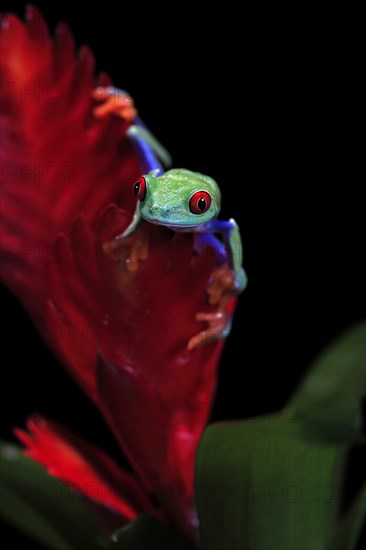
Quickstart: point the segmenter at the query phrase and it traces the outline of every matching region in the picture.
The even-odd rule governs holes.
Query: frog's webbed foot
[[[196,314],[196,321],[203,321],[208,323],[208,327],[195,336],[190,339],[188,343],[188,349],[191,350],[213,341],[224,338],[230,333],[232,316],[226,310],[226,306],[231,299],[240,292],[240,284],[234,272],[227,263],[214,270],[211,276],[207,290],[210,305],[217,305],[217,310],[213,312],[201,312]]]
[[[130,95],[125,91],[109,86],[110,87],[97,87],[93,90],[92,95],[93,98],[102,102],[93,109],[93,113],[96,118],[103,118],[111,114],[116,115],[125,120],[131,122],[137,117],[137,111],[135,107],[134,102]]]
[[[132,242],[129,254],[126,260],[126,267],[129,272],[135,272],[139,267],[139,262],[147,259],[149,255],[148,241],[146,237],[145,239],[138,238]]]
[[[128,272],[135,272],[139,268],[140,262],[146,260],[149,255],[149,245],[147,233],[140,235],[134,234],[129,237],[122,239],[115,239],[103,246],[104,250],[107,254],[111,255],[119,261],[124,263]]]
[[[188,351],[202,346],[210,342],[218,340],[226,337],[230,331],[231,325],[231,316],[227,314],[225,310],[220,310],[210,313],[197,313],[196,318],[197,321],[203,321],[208,323],[208,327],[190,339],[188,343]]]
[[[241,292],[242,288],[241,273],[235,274],[234,270],[230,268],[227,263],[220,266],[214,270],[210,278],[207,290],[209,297],[209,302],[212,306],[217,304],[221,310],[231,298]]]

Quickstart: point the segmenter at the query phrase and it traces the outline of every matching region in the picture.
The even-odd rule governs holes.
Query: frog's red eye
[[[146,181],[144,177],[142,176],[134,185],[134,193],[140,201],[143,201],[145,197],[146,193]]]
[[[209,208],[211,204],[211,196],[207,192],[203,191],[199,191],[194,193],[190,199],[189,204],[190,211],[195,214],[202,214],[206,212]]]

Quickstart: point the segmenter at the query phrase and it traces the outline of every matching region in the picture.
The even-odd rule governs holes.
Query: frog
[[[207,289],[210,305],[217,305],[216,311],[196,313],[196,320],[208,323],[208,327],[190,339],[187,345],[189,352],[211,341],[227,337],[231,329],[231,315],[227,314],[225,308],[231,298],[241,293],[247,286],[247,277],[242,265],[243,259],[241,238],[239,228],[234,219],[220,220],[221,194],[219,185],[212,177],[183,168],[170,168],[171,156],[140,119],[132,99],[127,92],[113,87],[98,87],[92,95],[103,102],[94,109],[95,116],[101,118],[110,114],[118,115],[130,123],[126,135],[134,144],[143,168],[143,173],[137,182],[133,184],[132,190],[137,200],[134,214],[130,223],[123,233],[115,236],[115,244],[128,241],[131,247],[131,252],[126,264],[129,271],[137,270],[140,261],[144,261],[148,256],[147,244],[140,241],[131,239],[142,222],[162,226],[175,232],[192,232],[195,252],[200,253],[206,245],[213,248],[216,256],[217,266],[211,275]],[[163,165],[169,169],[164,170]]]

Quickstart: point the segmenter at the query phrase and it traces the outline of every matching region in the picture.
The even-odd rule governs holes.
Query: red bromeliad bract
[[[95,477],[102,487],[99,502],[119,513],[126,522],[142,511],[148,511],[166,519],[192,539],[197,525],[194,504],[194,458],[215,390],[217,365],[223,341],[217,341],[189,351],[186,343],[204,327],[195,318],[196,312],[209,311],[206,289],[214,264],[214,254],[207,248],[197,255],[190,234],[174,234],[167,229],[144,223],[132,238],[149,244],[147,258],[139,263],[135,271],[125,269],[131,241],[115,246],[112,239],[129,225],[135,206],[133,184],[142,175],[139,162],[126,135],[128,123],[116,118],[97,120],[93,115],[92,91],[97,83],[105,85],[110,81],[105,75],[95,81],[93,56],[85,46],[76,58],[72,36],[65,25],[59,25],[53,40],[37,10],[29,8],[26,24],[11,15],[2,20],[1,40],[2,54],[0,67],[2,80],[1,119],[2,206],[1,211],[2,280],[19,298],[61,361],[101,411],[136,473],[136,479],[120,471],[110,459],[58,426],[46,421],[30,422],[30,434],[19,433],[31,457],[45,465],[51,473],[68,484]],[[152,507],[150,496],[157,505]]]
[[[16,428],[15,432],[20,441],[27,447],[26,455],[44,465],[50,473],[67,484],[75,490],[108,508],[110,514],[117,513],[121,522],[127,522],[133,519],[140,513],[148,511],[154,513],[152,506],[138,482],[132,475],[121,470],[108,456],[57,424],[35,416],[28,420],[27,425],[29,433]]]

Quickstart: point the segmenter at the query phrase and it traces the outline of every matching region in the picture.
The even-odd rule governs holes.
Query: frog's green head
[[[134,185],[134,192],[139,200],[139,211],[142,218],[151,223],[163,225],[173,228],[189,228],[205,223],[216,217],[220,209],[220,191],[215,181],[210,177],[183,169],[172,169],[159,176],[151,174],[144,176]]]

